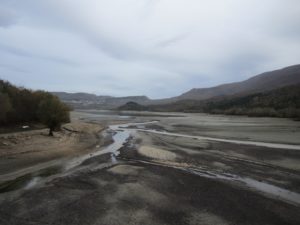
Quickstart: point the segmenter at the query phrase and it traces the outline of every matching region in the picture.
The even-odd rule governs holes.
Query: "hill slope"
[[[153,105],[149,106],[149,109],[155,111],[170,111],[193,112],[200,112],[224,114],[237,115],[260,116],[285,117],[294,118],[300,118],[300,84],[297,84],[265,92],[256,93],[238,97],[222,97],[206,100],[179,100],[173,103],[161,105]]]
[[[123,111],[147,111],[149,108],[146,106],[139,104],[135,102],[127,102],[127,103],[117,108],[118,110]]]
[[[151,103],[158,104],[163,104],[173,102],[180,100],[188,99],[199,100],[204,100],[221,96],[240,95],[246,95],[252,93],[262,92],[279,88],[286,86],[300,83],[300,65],[296,65],[288,67],[282,69],[264,73],[255,76],[251,78],[241,82],[230,83],[217,86],[209,88],[195,88],[179,96],[173,98],[157,100]]]
[[[300,65],[296,65],[288,67],[282,69],[264,73],[255,76],[245,81],[226,84],[221,85],[209,88],[195,88],[179,96],[171,98],[152,100],[145,96],[112,97],[110,96],[100,96],[84,93],[76,93],[54,92],[53,94],[57,95],[60,99],[75,108],[106,109],[112,109],[117,108],[129,102],[134,102],[143,105],[163,105],[173,103],[172,108],[177,104],[180,109],[182,104],[187,104],[182,102],[178,105],[178,101],[183,100],[195,100],[199,101],[211,99],[220,98],[227,96],[246,96],[250,94],[268,91],[295,84],[300,84]]]
[[[144,96],[136,96],[120,97],[102,96],[98,96],[93,94],[83,93],[75,93],[57,92],[53,92],[53,94],[57,96],[64,102],[76,109],[113,109],[123,105],[127,103],[128,102],[135,102],[141,104],[148,104],[146,103],[151,100],[148,97]]]

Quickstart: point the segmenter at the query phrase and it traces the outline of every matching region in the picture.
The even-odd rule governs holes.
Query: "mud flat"
[[[147,113],[127,114],[123,112],[121,116],[116,113],[86,112],[75,112],[75,117],[81,121],[110,126],[100,135],[111,136],[114,142],[92,150],[88,153],[65,161],[65,170],[56,172],[55,176],[43,178],[43,173],[32,178],[28,185],[9,190],[0,194],[0,224],[143,224],[199,224],[210,225],[245,224],[249,225],[264,224],[300,224],[300,162],[299,139],[300,123],[294,121],[264,118],[230,117],[218,117],[200,114],[179,114],[165,115]],[[261,135],[254,134],[255,130]]]

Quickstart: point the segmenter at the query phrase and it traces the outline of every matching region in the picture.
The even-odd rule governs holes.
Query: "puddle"
[[[111,156],[111,160],[112,164],[116,164],[117,162],[116,156],[112,153]]]
[[[138,131],[152,133],[157,134],[161,134],[170,136],[179,137],[191,138],[197,140],[206,140],[222,142],[238,144],[251,145],[264,147],[275,148],[283,149],[296,150],[300,150],[300,145],[285,144],[273,143],[262,142],[248,141],[236,140],[228,139],[216,138],[201,136],[196,136],[181,134],[176,133],[172,133],[165,131],[160,131],[148,129],[134,129]]]
[[[187,168],[179,166],[170,165],[162,163],[140,160],[130,160],[136,162],[153,165],[166,167],[180,170],[203,177],[213,179],[225,180],[235,182],[237,182],[246,186],[249,188],[257,190],[259,192],[267,194],[271,197],[283,201],[297,205],[300,205],[300,194],[263,182],[258,181],[250,178],[242,177],[233,174],[227,173],[222,173],[222,174],[211,171],[207,171],[206,169],[201,169]]]
[[[40,179],[41,181],[41,177],[34,177],[33,179],[28,182],[24,188],[25,189],[30,189],[34,187],[38,182]]]
[[[0,184],[0,193],[3,193],[13,191],[24,188],[24,189],[28,189],[33,187],[40,181],[44,178],[60,173],[62,171],[62,167],[58,166],[53,166],[48,168],[42,169],[34,173],[29,173],[22,176],[18,177],[15,179],[6,181]]]
[[[260,182],[250,178],[243,178],[242,181],[246,183],[248,186],[256,189],[263,192],[271,194],[281,199],[284,199],[295,203],[300,204],[300,194],[284,189],[262,182]]]
[[[300,204],[300,194],[273,185],[263,182],[255,180],[251,178],[246,178],[231,174],[226,173],[222,174],[212,173],[214,172],[201,171],[189,169],[184,169],[187,171],[194,174],[204,177],[216,179],[220,179],[234,181],[242,182],[245,185],[249,187],[257,190],[261,192],[269,194],[276,198],[290,202],[298,204]]]
[[[0,184],[0,193],[4,193],[12,191],[17,190],[24,187],[29,183],[32,178],[31,174],[28,174],[17,178],[13,180],[6,181]]]

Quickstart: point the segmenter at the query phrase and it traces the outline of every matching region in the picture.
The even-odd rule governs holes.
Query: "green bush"
[[[63,103],[55,96],[50,93],[42,91],[34,91],[23,88],[19,88],[14,86],[7,82],[0,80],[0,124],[5,125],[11,125],[23,123],[36,122],[45,124],[50,129],[49,134],[52,135],[54,130],[60,128],[61,124],[70,121],[69,113],[70,109],[67,105]]]

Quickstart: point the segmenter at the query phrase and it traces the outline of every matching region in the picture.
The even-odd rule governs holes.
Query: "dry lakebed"
[[[45,137],[46,131],[40,130],[0,135],[0,225],[50,224],[55,225],[97,225],[150,224],[233,225],[275,225],[300,224],[300,122],[286,119],[230,116],[198,114],[102,111],[91,110],[72,112],[72,123],[64,125],[62,131],[55,133],[55,137]]]

